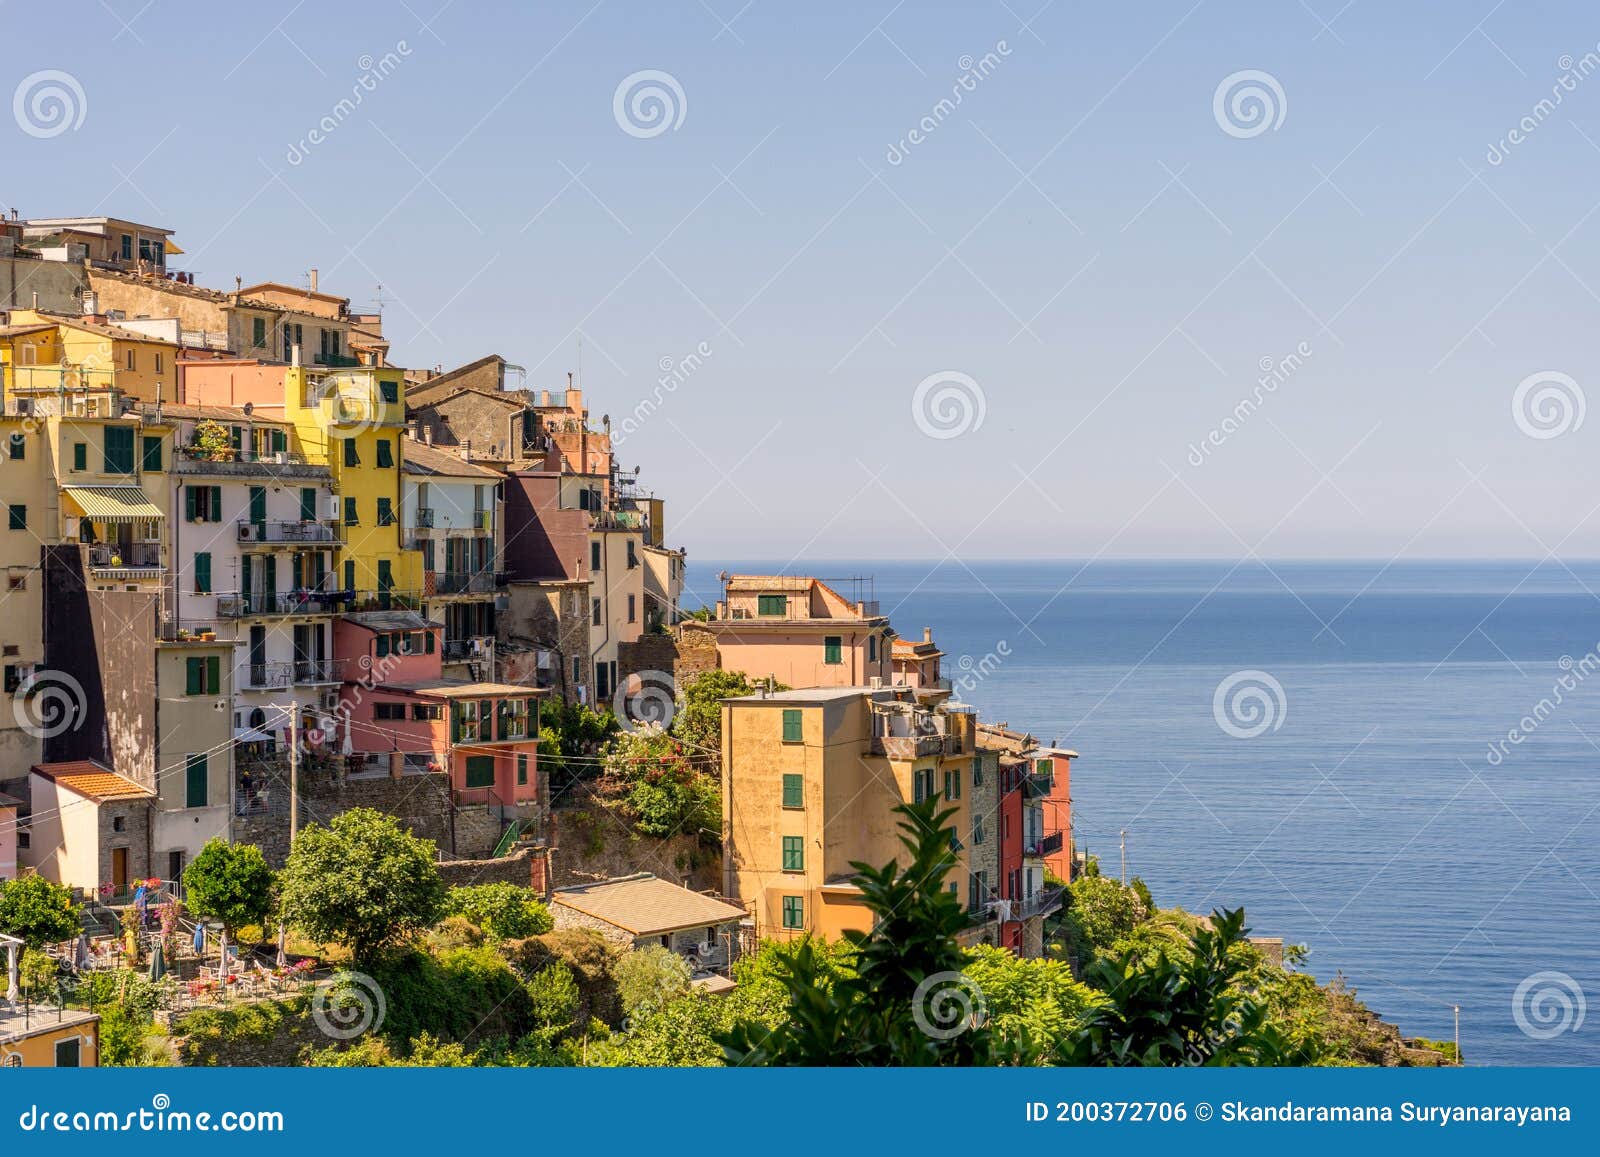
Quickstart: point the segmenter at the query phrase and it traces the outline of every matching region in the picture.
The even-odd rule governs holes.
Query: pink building
[[[711,620],[685,620],[680,631],[688,644],[715,645],[718,667],[742,672],[752,679],[772,678],[793,688],[870,686],[875,678],[887,686],[893,682],[892,633],[876,602],[852,602],[817,578],[801,576],[734,576],[727,576],[723,596]]]
[[[447,771],[457,802],[506,805],[540,803],[537,769],[538,698],[546,692],[530,687],[442,677],[443,627],[412,611],[385,611],[349,614],[334,620],[333,651],[346,672],[341,717],[348,734],[347,753],[380,762],[387,757],[391,776],[430,771]]]
[[[16,879],[17,873],[17,810],[24,801],[0,792],[0,880]]]
[[[949,681],[941,677],[941,661],[944,654],[933,641],[931,627],[924,627],[921,642],[896,637],[892,642],[892,659],[895,682],[923,690],[950,690]]]

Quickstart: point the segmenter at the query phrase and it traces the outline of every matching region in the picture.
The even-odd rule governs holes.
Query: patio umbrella
[[[164,959],[164,951],[162,946],[158,941],[153,947],[151,955],[149,978],[153,982],[161,980],[166,973],[166,967]]]
[[[284,968],[288,965],[286,950],[286,927],[280,924],[277,942],[277,952],[275,962],[277,968]]]

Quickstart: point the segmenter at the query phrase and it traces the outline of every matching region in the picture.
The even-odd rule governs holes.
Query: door
[[[390,593],[393,587],[392,570],[391,562],[387,560],[379,560],[377,568],[377,581],[379,597],[379,605],[381,609],[390,609]]]
[[[186,852],[180,849],[169,851],[169,865],[168,878],[171,882],[180,899],[182,898],[182,881],[186,858]]]
[[[124,894],[128,891],[129,873],[129,853],[126,847],[112,849],[112,882],[114,893],[119,894]]]
[[[253,687],[263,687],[267,685],[265,627],[258,625],[250,627],[249,643],[250,682]]]

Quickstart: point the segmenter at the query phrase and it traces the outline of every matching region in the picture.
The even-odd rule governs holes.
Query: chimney
[[[317,268],[311,268],[309,271],[309,288],[312,293],[318,292],[319,282],[319,272]]]
[[[297,342],[292,345],[291,350],[291,366],[296,367],[300,367],[302,363],[301,358],[301,345]]]
[[[431,424],[422,426],[423,441],[430,446],[433,444],[433,429]]]
[[[37,291],[33,291],[31,296],[32,300],[32,309],[37,311],[39,306],[38,293]]]
[[[92,317],[98,313],[98,304],[97,295],[93,290],[85,292],[82,298],[82,312],[85,317]]]
[[[465,440],[460,445],[460,455],[463,461],[471,462],[471,440]]]
[[[932,631],[931,627],[925,626],[924,629],[924,636],[923,641],[930,644],[933,642],[932,637]]]

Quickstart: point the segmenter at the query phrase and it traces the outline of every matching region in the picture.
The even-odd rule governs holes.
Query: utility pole
[[[1462,1059],[1460,1041],[1460,1004],[1453,1005],[1454,1019],[1454,1038],[1456,1062],[1458,1066],[1462,1064]]]
[[[289,705],[288,737],[290,770],[289,791],[289,842],[291,850],[298,831],[298,706],[292,699]],[[286,926],[280,922],[276,963],[279,968],[287,966],[286,945]]]
[[[1121,864],[1121,884],[1126,887],[1127,879],[1127,870],[1126,841],[1127,831],[1124,829],[1119,832],[1119,845]]]

